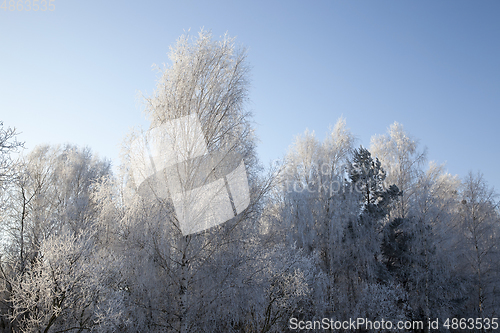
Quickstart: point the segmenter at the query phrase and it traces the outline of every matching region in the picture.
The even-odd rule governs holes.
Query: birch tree
[[[8,240],[5,237],[5,231],[9,220],[5,217],[8,215],[8,205],[10,188],[16,179],[16,159],[11,155],[20,151],[23,147],[23,143],[19,142],[16,138],[17,133],[15,128],[5,128],[2,121],[0,121],[0,229],[3,235],[0,238],[3,244]],[[0,276],[0,290],[3,289],[5,291],[0,293],[0,327],[8,329],[11,325],[6,317],[10,311],[9,304],[7,300],[8,296],[8,290],[10,287],[8,283],[5,279],[5,273]],[[3,252],[0,256],[0,269],[5,259]]]
[[[88,228],[95,213],[90,198],[93,186],[103,177],[110,174],[110,164],[93,156],[88,148],[80,149],[74,146],[67,145],[63,146],[36,146],[26,157],[21,160],[17,166],[18,177],[10,189],[7,212],[9,217],[5,224],[6,232],[9,236],[8,242],[11,256],[11,264],[23,270],[27,261],[36,257],[43,240],[56,233],[65,225],[75,232]]]
[[[43,257],[49,258],[57,248],[47,247],[46,242],[62,234],[64,230],[70,230],[76,237],[80,233],[89,232],[93,225],[97,213],[90,197],[94,187],[103,177],[110,174],[109,162],[103,161],[93,156],[89,149],[80,149],[74,146],[67,145],[63,147],[57,146],[38,146],[26,156],[19,159],[15,167],[16,178],[8,188],[4,224],[5,243],[2,253],[1,273],[5,283],[3,291],[6,295],[9,312],[14,324],[25,328],[30,332],[33,323],[25,322],[31,318],[43,326],[38,316],[33,311],[47,314],[49,303],[37,303],[36,308],[30,307],[29,303],[41,299],[42,295],[28,288],[42,288],[40,284],[46,283],[35,279],[51,276],[53,280],[65,279],[70,285],[72,277],[61,277],[66,271],[45,271],[51,267],[44,264]],[[59,241],[71,241],[67,237]],[[57,265],[62,263],[51,263]]]
[[[248,97],[249,73],[245,50],[237,46],[235,40],[226,35],[219,41],[213,39],[211,33],[202,30],[195,39],[185,35],[179,38],[169,55],[171,64],[163,69],[154,94],[146,98],[146,115],[150,123],[149,132],[159,147],[165,142],[179,148],[173,149],[167,154],[159,153],[153,157],[154,165],[147,156],[142,162],[155,170],[154,175],[138,178],[137,164],[141,157],[134,148],[141,132],[133,133],[125,148],[125,164],[128,168],[128,183],[130,195],[125,200],[126,212],[120,222],[124,231],[116,230],[117,238],[130,256],[130,295],[144,312],[143,320],[151,329],[184,332],[192,330],[210,330],[209,326],[203,326],[200,322],[208,323],[212,312],[228,297],[235,301],[232,287],[240,267],[246,260],[246,240],[257,228],[255,221],[260,209],[259,203],[265,191],[265,184],[259,178],[253,131],[250,125],[250,113],[244,108]],[[180,179],[180,186],[193,188],[212,184],[232,172],[235,161],[242,161],[248,182],[249,200],[246,204],[238,203],[237,192],[231,190],[232,200],[229,209],[230,217],[227,222],[187,233],[183,226],[183,213],[176,204],[175,193],[171,186],[172,179]],[[154,289],[161,285],[161,298]],[[142,262],[136,263],[134,257],[143,258]],[[223,211],[222,204],[213,209]],[[197,197],[187,205],[196,203]],[[210,169],[205,165],[214,162]],[[146,272],[147,278],[138,273]],[[193,222],[188,217],[184,222]]]
[[[401,124],[396,122],[389,127],[387,134],[372,137],[370,150],[380,161],[385,167],[387,184],[395,184],[401,192],[399,199],[396,204],[398,208],[393,211],[394,217],[406,217],[408,213],[410,202],[416,189],[416,183],[422,167],[426,160],[426,149],[418,150],[418,141],[407,134]]]
[[[459,185],[459,179],[446,173],[443,166],[432,163],[426,172],[419,175],[413,196],[412,205],[408,207],[408,216],[404,218],[398,217],[389,222],[385,227],[382,248],[386,265],[390,274],[407,292],[408,297],[405,303],[409,317],[415,320],[423,320],[432,316],[447,318],[460,308],[460,300],[464,294],[463,276],[454,270],[460,260],[454,250],[457,233],[453,226]],[[436,289],[442,290],[439,294],[434,293]]]
[[[17,141],[16,137],[17,133],[15,128],[7,127],[9,128],[4,128],[2,120],[0,122],[0,189],[4,190],[5,183],[13,179],[13,167],[15,163],[12,158],[11,154],[17,152],[25,145],[21,142]]]
[[[485,318],[498,311],[498,272],[500,267],[499,248],[499,228],[498,203],[495,192],[489,187],[481,174],[474,175],[471,171],[463,181],[462,198],[459,208],[461,230],[463,235],[461,246],[464,266],[472,275],[472,292],[473,308],[479,318]]]
[[[116,279],[119,260],[109,260],[93,242],[91,231],[82,232],[78,236],[71,232],[65,227],[59,235],[54,235],[44,240],[40,249],[40,255],[32,260],[30,266],[26,268],[25,272],[14,277],[10,282],[12,287],[10,299],[12,310],[11,318],[16,321],[20,332],[34,332],[79,331],[92,330],[98,327],[100,331],[104,331],[108,328],[115,330],[120,328],[122,306],[121,297],[118,287],[120,281]]]

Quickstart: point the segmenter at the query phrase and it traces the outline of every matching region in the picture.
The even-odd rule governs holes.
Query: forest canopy
[[[0,327],[7,332],[284,332],[294,320],[321,320],[344,321],[353,318],[427,323],[430,317],[445,322],[446,318],[497,318],[500,312],[500,212],[497,194],[478,171],[461,178],[449,174],[444,166],[427,160],[427,150],[396,121],[385,134],[374,136],[369,147],[358,146],[344,118],[340,118],[323,141],[308,131],[298,136],[283,159],[269,169],[263,169],[258,159],[251,112],[247,108],[250,69],[246,51],[227,35],[218,40],[203,29],[196,37],[181,36],[169,54],[171,65],[164,68],[153,95],[144,98],[151,131],[183,116],[196,115],[206,144],[206,155],[236,156],[244,162],[249,198],[243,209],[238,209],[234,190],[230,200],[235,213],[224,222],[195,233],[183,234],[172,194],[161,186],[160,178],[149,178],[148,188],[141,187],[134,175],[134,141],[144,133],[137,129],[124,139],[121,172],[113,174],[110,161],[97,157],[90,148],[71,145],[42,145],[17,156],[23,145],[16,140],[16,131],[0,122],[0,220],[2,245],[0,249]],[[428,326],[411,330],[425,332]],[[442,326],[437,331],[450,331]]]

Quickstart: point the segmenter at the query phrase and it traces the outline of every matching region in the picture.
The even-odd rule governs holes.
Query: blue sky
[[[151,64],[168,63],[167,52],[179,36],[189,29],[195,35],[202,26],[219,36],[227,32],[248,48],[248,59],[252,67],[251,109],[254,113],[255,127],[260,140],[258,152],[264,164],[285,154],[294,137],[306,129],[313,130],[321,140],[342,114],[346,118],[348,126],[364,146],[369,146],[371,135],[384,133],[395,120],[402,123],[407,131],[428,148],[428,159],[446,163],[450,173],[463,176],[469,171],[481,170],[490,184],[500,191],[499,157],[500,122],[500,2],[491,0],[480,1],[279,1],[74,1],[54,0],[55,11],[0,11],[0,119],[8,126],[16,126],[29,149],[40,143],[71,143],[90,146],[97,153],[119,163],[119,146],[131,127],[148,125],[142,114],[140,92],[148,94],[154,90],[157,75]]]

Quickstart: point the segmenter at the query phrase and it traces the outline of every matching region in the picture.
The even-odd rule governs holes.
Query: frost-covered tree
[[[12,158],[11,154],[19,151],[19,149],[23,147],[23,143],[16,140],[17,133],[15,128],[4,128],[2,120],[0,122],[0,190],[4,190],[4,188],[7,182],[11,181],[14,175],[14,171],[13,168],[15,163]]]
[[[253,131],[250,125],[250,114],[246,109],[249,74],[245,50],[237,46],[234,39],[224,35],[221,40],[214,40],[211,33],[202,30],[195,39],[184,35],[170,51],[171,64],[163,69],[154,94],[146,98],[146,114],[151,123],[147,131],[156,144],[166,142],[183,146],[168,156],[154,155],[155,175],[141,182],[135,173],[139,157],[134,147],[141,133],[133,133],[125,147],[124,162],[126,173],[124,186],[119,191],[102,189],[104,194],[119,193],[113,203],[103,204],[99,223],[106,232],[109,246],[125,254],[126,267],[124,271],[128,294],[127,303],[132,309],[130,330],[146,328],[150,331],[188,332],[193,330],[210,332],[231,330],[244,324],[245,300],[253,289],[241,283],[251,272],[244,270],[246,261],[259,259],[250,256],[252,244],[247,242],[259,229],[257,222],[261,201],[269,183],[259,178]],[[175,204],[172,190],[161,179],[170,181],[176,176],[183,181],[182,185],[207,184],[226,175],[217,173],[218,163],[212,169],[204,169],[204,163],[215,160],[222,163],[236,157],[243,161],[248,181],[250,200],[248,206],[226,222],[201,231],[187,234],[182,230],[181,214]],[[201,130],[192,126],[178,127],[173,126],[178,120],[195,118]],[[177,153],[184,159],[172,165],[168,157],[178,158]],[[233,304],[238,311],[229,311],[226,304]],[[222,310],[229,312],[222,317],[213,317]],[[202,141],[203,155],[196,151]],[[162,164],[171,165],[162,169]],[[196,132],[198,137],[189,136]],[[147,157],[143,163],[150,163]]]
[[[332,243],[336,227],[332,220],[339,211],[340,198],[345,198],[346,194],[346,165],[353,149],[354,137],[347,128],[345,119],[340,118],[325,140],[321,143],[315,138],[314,134],[307,131],[301,136],[297,137],[295,142],[284,159],[283,168],[277,183],[277,187],[280,192],[275,203],[280,206],[287,232],[285,236],[291,244],[296,242],[298,246],[309,251],[316,250],[320,251],[325,259],[325,266],[330,265],[327,255],[332,251],[328,248]]]
[[[270,200],[266,204],[265,218],[268,225],[267,234],[275,236],[274,243],[284,242],[290,246],[295,246],[306,254],[319,256],[318,264],[321,270],[316,277],[316,282],[312,290],[313,300],[311,310],[316,316],[331,315],[336,308],[345,304],[339,291],[344,286],[334,285],[340,270],[341,253],[345,252],[341,243],[343,229],[349,217],[357,214],[356,206],[351,200],[353,193],[349,190],[346,180],[346,166],[353,150],[354,137],[346,126],[345,120],[341,117],[323,142],[317,140],[313,133],[306,131],[302,136],[298,136],[285,157]],[[324,273],[324,279],[318,277]]]
[[[404,288],[408,296],[406,303],[408,317],[414,320],[424,320],[432,316],[446,318],[452,315],[460,306],[460,300],[463,296],[463,289],[462,276],[454,270],[458,262],[458,258],[452,249],[457,238],[453,226],[459,180],[446,173],[443,166],[432,163],[426,172],[419,175],[413,195],[412,205],[408,207],[408,216],[404,218],[398,217],[390,221],[384,228],[384,237],[382,249],[386,266],[393,279]],[[438,296],[435,292],[436,288],[443,291]]]
[[[386,184],[394,184],[400,189],[401,194],[396,204],[397,209],[393,210],[394,217],[400,217],[404,218],[408,213],[409,206],[416,188],[416,183],[422,167],[426,160],[426,149],[422,150],[418,150],[418,141],[407,134],[401,124],[396,122],[389,127],[387,134],[372,137],[370,150],[380,161],[385,168],[386,174]]]
[[[53,235],[43,241],[38,256],[34,258],[23,274],[18,274],[9,282],[12,288],[10,299],[12,310],[11,319],[17,322],[19,332],[50,332],[73,331],[87,331],[99,327],[99,331],[104,331],[108,328],[113,331],[118,330],[122,317],[122,312],[121,300],[123,292],[119,290],[119,280],[117,280],[119,268],[119,261],[114,258],[110,258],[94,244],[91,231],[80,232],[78,236],[64,228],[58,235]]]
[[[15,168],[17,161],[13,158],[12,154],[18,152],[23,147],[23,143],[19,142],[16,138],[16,129],[8,127],[4,128],[2,120],[0,122],[0,230],[3,231],[0,239],[2,243],[6,243],[5,234],[5,224],[9,222],[6,217],[8,213],[9,189],[12,184],[16,179],[16,175]],[[0,292],[0,327],[7,330],[11,325],[6,316],[10,312],[9,304],[6,300],[8,297],[8,292]],[[5,276],[0,275],[0,290],[6,290],[8,287],[8,282],[4,280]],[[0,256],[0,265],[2,265],[3,257],[3,252]]]
[[[95,187],[102,177],[111,175],[109,162],[101,160],[91,154],[90,149],[80,149],[74,146],[67,145],[63,147],[57,146],[38,146],[26,156],[22,157],[15,166],[16,177],[7,189],[5,207],[2,224],[4,239],[2,252],[1,275],[3,281],[2,292],[9,310],[8,314],[13,320],[13,326],[24,327],[20,320],[39,316],[31,311],[39,311],[46,313],[49,309],[39,303],[36,310],[27,304],[42,296],[33,292],[22,294],[29,289],[27,284],[44,274],[52,274],[53,279],[66,279],[58,275],[66,272],[45,271],[50,267],[41,264],[43,257],[50,257],[52,247],[47,247],[45,243],[54,236],[57,241],[66,242],[66,238],[58,238],[65,230],[69,230],[76,236],[81,233],[89,232],[93,227],[94,220],[97,215],[96,206],[91,199]],[[24,296],[29,296],[35,299],[29,299]],[[69,284],[72,277],[68,277]]]
[[[355,150],[352,161],[349,166],[349,177],[352,183],[355,187],[355,190],[362,195],[362,204],[364,208],[366,208],[373,204],[377,204],[385,190],[384,185],[384,181],[386,177],[386,174],[378,158],[373,159],[369,150],[361,147]]]
[[[469,173],[464,179],[461,193],[462,199],[459,205],[459,226],[463,236],[460,240],[458,251],[461,255],[461,266],[471,274],[471,302],[474,310],[479,318],[484,318],[499,312],[498,291],[498,274],[500,267],[499,245],[500,219],[498,213],[498,203],[495,192],[488,186],[482,175]]]
[[[360,299],[352,313],[353,317],[358,318],[363,318],[367,321],[379,321],[382,319],[393,322],[403,321],[407,320],[406,313],[407,308],[406,307],[407,295],[404,289],[399,285],[390,281],[388,284],[372,283],[368,283],[363,289],[360,295]],[[405,332],[408,330],[394,328],[390,331],[399,332]],[[367,332],[376,331],[372,325],[371,329],[368,323]]]
[[[104,161],[93,155],[88,148],[81,149],[74,146],[45,146],[36,147],[16,165],[17,179],[9,189],[9,198],[7,206],[8,217],[4,223],[4,229],[8,237],[7,242],[9,258],[4,258],[22,271],[28,261],[37,257],[42,241],[50,236],[59,232],[64,225],[76,232],[88,228],[96,214],[93,204],[90,199],[94,186],[102,177],[110,175],[110,165],[108,161]]]
[[[366,149],[361,147],[354,151],[352,161],[349,166],[349,177],[355,190],[359,195],[359,212],[356,218],[351,218],[344,232],[343,241],[349,244],[352,270],[359,282],[369,283],[385,279],[385,272],[381,258],[381,252],[382,230],[389,212],[391,202],[401,194],[395,185],[391,185],[388,189],[384,189],[385,172],[379,160],[372,158],[371,153]]]

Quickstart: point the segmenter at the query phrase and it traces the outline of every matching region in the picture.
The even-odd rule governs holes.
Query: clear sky
[[[115,165],[119,163],[119,146],[131,126],[148,126],[142,114],[140,92],[148,94],[154,90],[157,75],[151,64],[168,63],[167,52],[179,36],[189,29],[194,35],[203,27],[217,36],[227,32],[248,48],[249,62],[253,68],[249,107],[254,113],[255,126],[260,140],[258,152],[264,164],[284,155],[297,134],[313,129],[321,140],[342,114],[348,126],[359,139],[358,144],[369,146],[371,135],[384,133],[395,120],[402,123],[407,131],[428,148],[430,161],[445,162],[450,173],[463,176],[469,171],[481,170],[490,184],[500,191],[500,1],[489,0],[479,1],[361,1],[357,0],[299,1],[76,1],[54,0],[54,11],[13,10],[0,8],[0,120],[22,132],[19,137],[29,149],[40,143],[71,143],[90,146],[94,152],[111,159]]]

